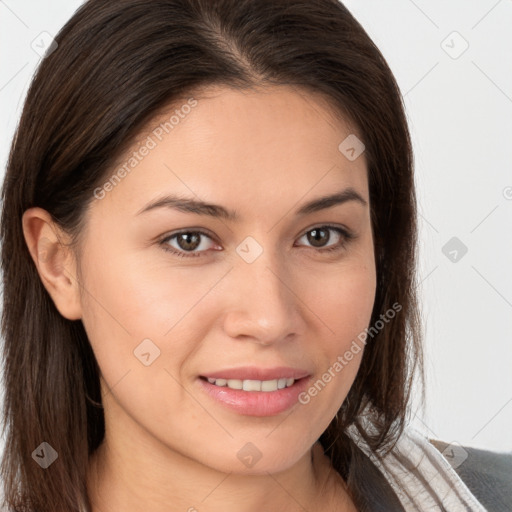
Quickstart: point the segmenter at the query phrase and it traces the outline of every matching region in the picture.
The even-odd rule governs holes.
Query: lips
[[[289,367],[276,367],[267,369],[255,367],[239,367],[215,371],[201,375],[206,379],[223,379],[227,380],[231,379],[242,380],[251,380],[268,381],[278,379],[291,379],[298,380],[308,376],[310,373],[306,370]]]
[[[251,367],[240,367],[222,370],[201,375],[198,381],[202,390],[217,403],[240,414],[250,416],[270,416],[280,414],[298,403],[298,396],[308,385],[310,373],[305,370],[288,367],[263,368]]]

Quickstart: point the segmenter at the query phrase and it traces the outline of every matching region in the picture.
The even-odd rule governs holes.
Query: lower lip
[[[294,382],[292,386],[275,391],[268,392],[235,390],[225,386],[221,387],[210,383],[202,378],[198,379],[202,388],[210,397],[240,414],[251,416],[271,416],[279,414],[294,406],[298,401],[299,394],[305,390],[308,384],[309,378],[305,377]]]

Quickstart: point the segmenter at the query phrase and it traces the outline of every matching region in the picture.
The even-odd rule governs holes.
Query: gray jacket
[[[457,455],[448,443],[437,440],[429,439],[431,445],[435,447],[451,465],[457,474],[474,496],[488,512],[512,512],[512,453],[500,453],[463,446],[457,450],[465,455],[457,460]],[[359,475],[359,480],[364,479],[364,483],[357,497],[361,512],[411,512],[403,507],[399,499],[386,479],[376,466],[364,453],[360,452],[361,457],[365,460],[364,467],[364,474]],[[466,512],[466,507],[461,506],[461,512]],[[442,511],[444,508],[436,507],[435,511]]]

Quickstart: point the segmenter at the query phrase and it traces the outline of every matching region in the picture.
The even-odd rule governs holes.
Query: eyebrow
[[[227,209],[223,206],[189,198],[173,195],[168,195],[150,202],[137,212],[137,215],[163,207],[200,215],[207,215],[212,217],[234,222],[241,220],[239,214],[235,211]],[[352,188],[348,188],[340,192],[330,195],[317,198],[301,206],[296,212],[296,216],[302,216],[326,209],[352,201],[357,202],[366,207],[367,201],[357,192]]]

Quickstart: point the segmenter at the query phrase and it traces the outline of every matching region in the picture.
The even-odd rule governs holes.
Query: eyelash
[[[341,236],[341,240],[338,244],[325,248],[321,248],[317,249],[317,252],[326,253],[344,250],[350,241],[356,238],[354,234],[345,229],[336,226],[328,225],[320,225],[309,229],[298,238],[301,238],[308,233],[317,229],[327,229],[335,231]],[[168,245],[167,242],[181,234],[187,233],[198,234],[205,236],[213,240],[213,238],[206,232],[198,229],[196,230],[183,230],[168,236],[167,236],[159,242],[163,250],[179,257],[198,257],[203,255],[206,251],[192,252],[178,251]]]

